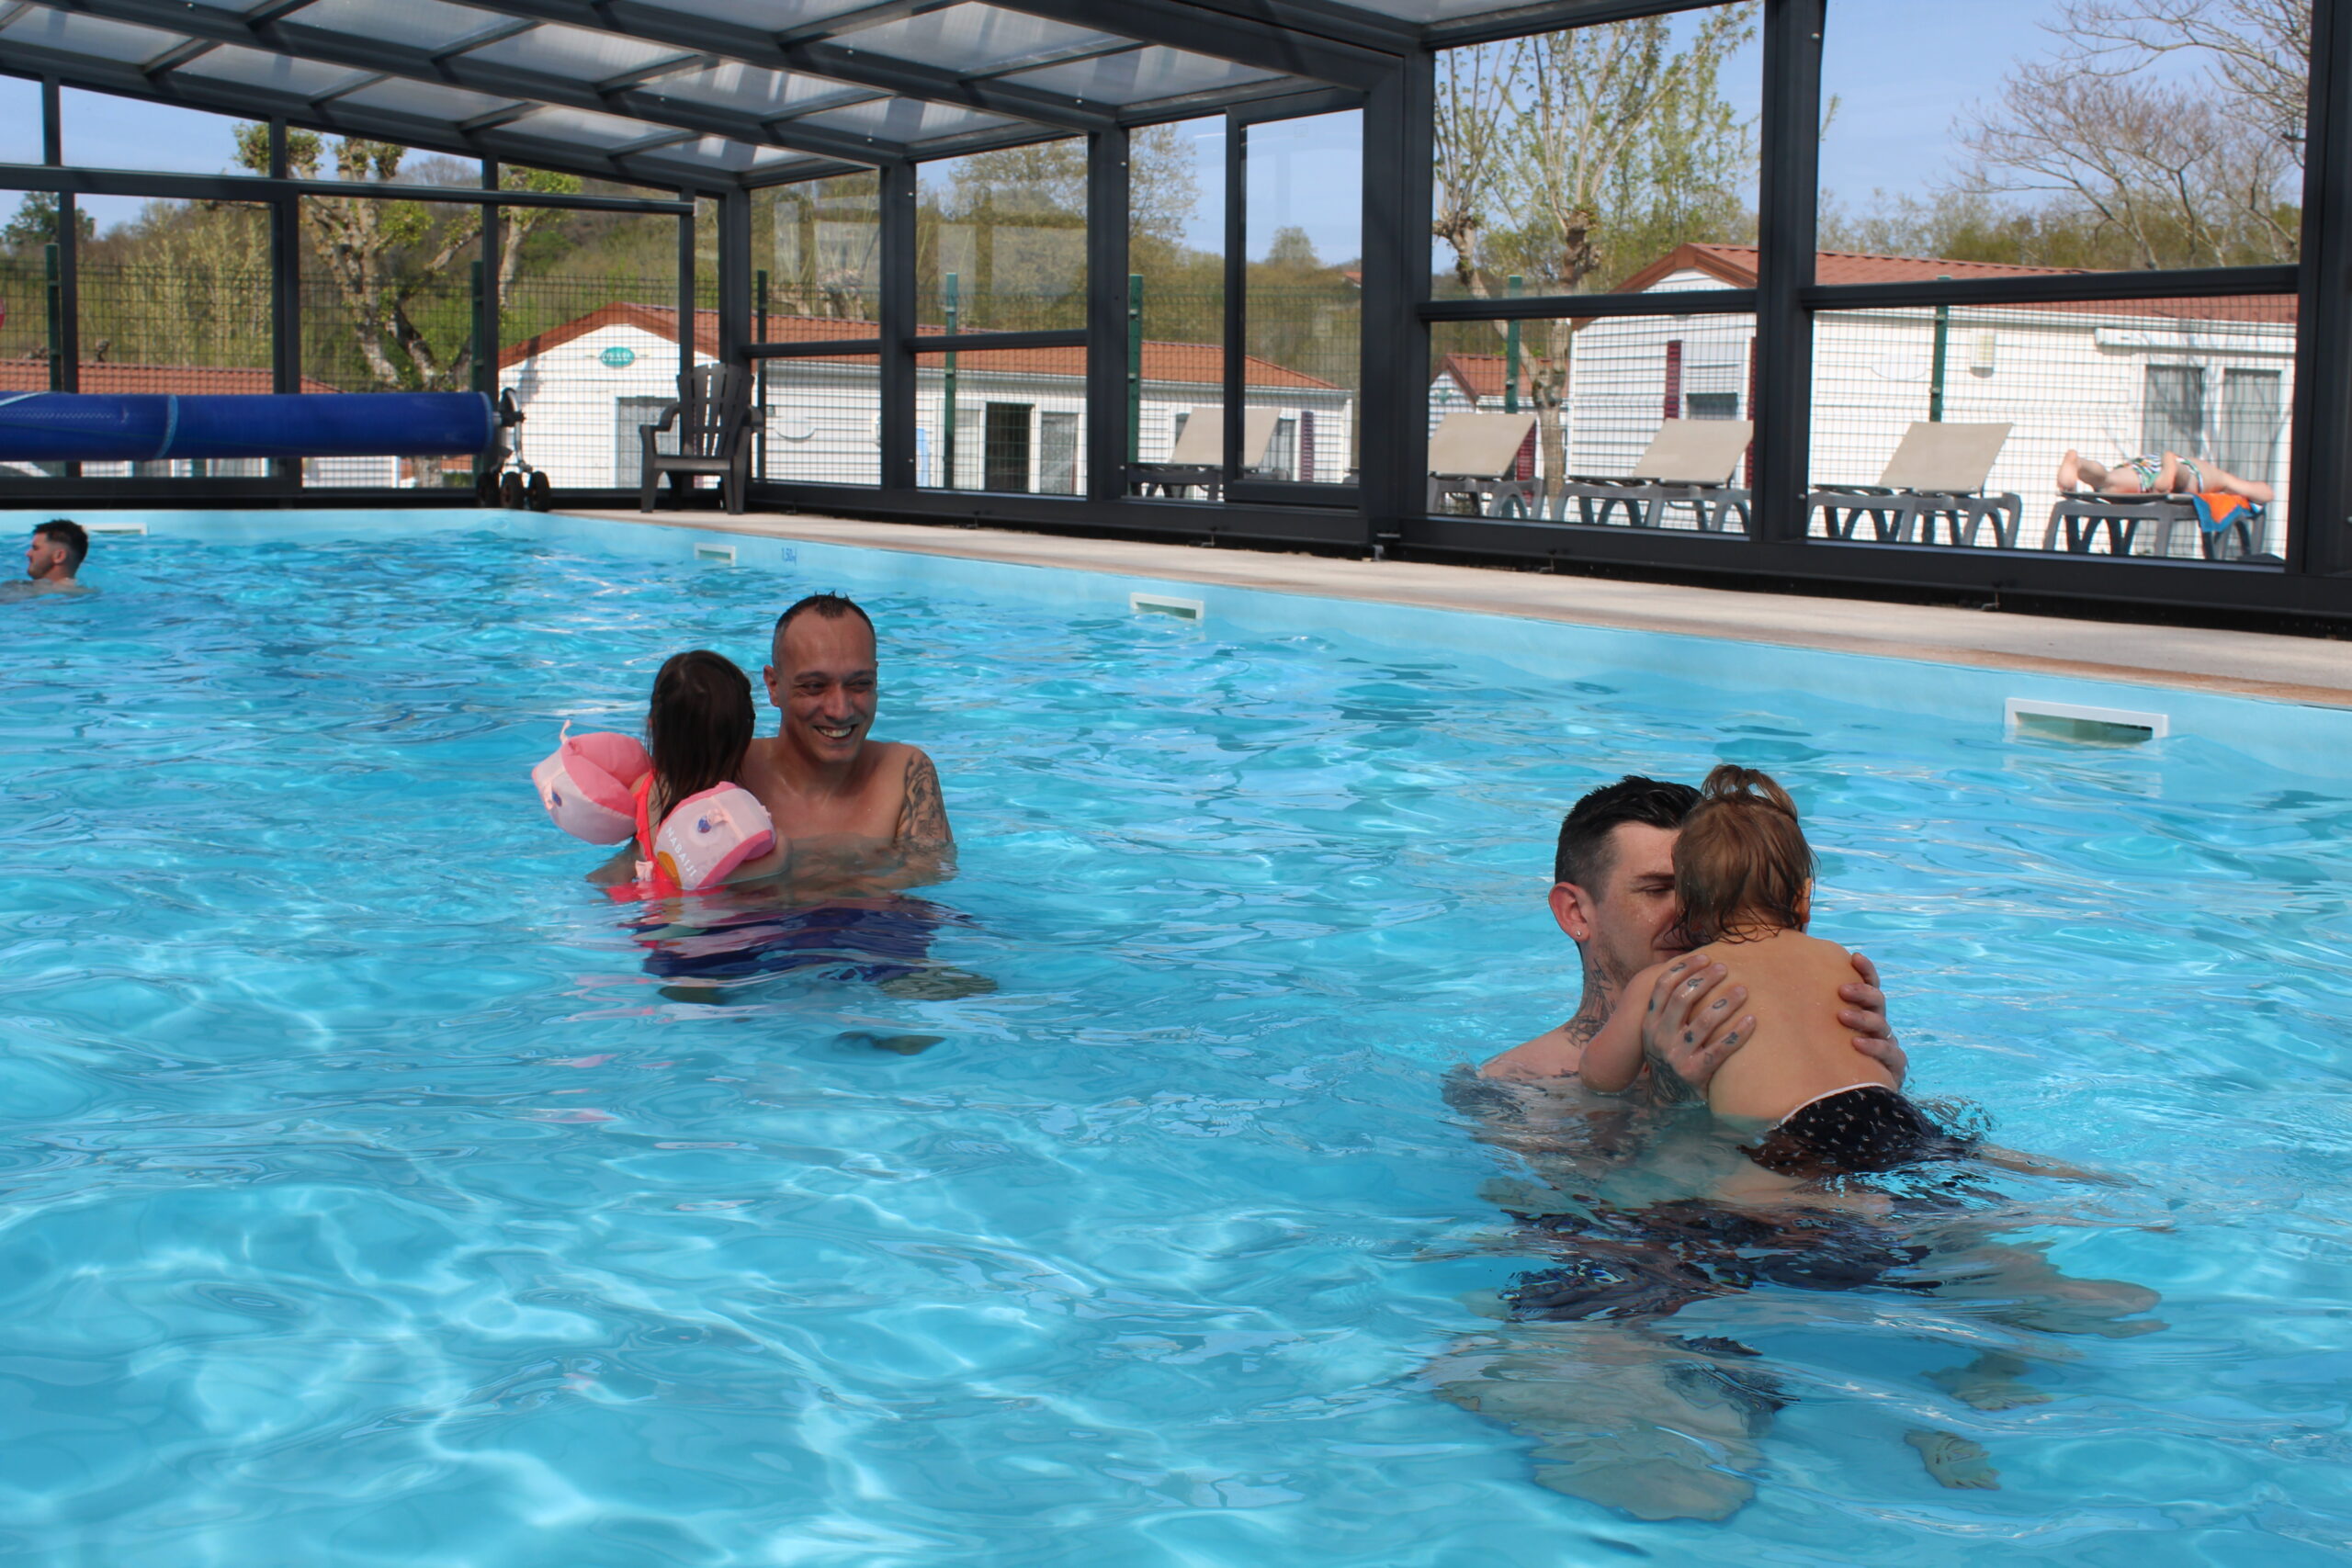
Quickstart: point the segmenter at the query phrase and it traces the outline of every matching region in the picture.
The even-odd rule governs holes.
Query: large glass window
[[[1285,481],[1342,483],[1355,479],[1361,335],[1363,163],[1361,111],[1352,111],[1252,124],[1245,132],[1245,297],[1244,445],[1238,466],[1250,477]]]
[[[2114,269],[2278,264],[2297,257],[2311,7],[2307,0],[2183,4],[2171,0],[1982,0],[1961,7],[1938,0],[1832,0],[1824,42],[1825,133],[1820,153],[1823,249],[2024,265]]]
[[[1738,4],[1583,27],[1440,52],[1437,62],[1431,269],[1437,298],[1598,292],[1646,285],[1652,275],[1680,265],[1686,245],[1754,246],[1758,174],[1757,118],[1761,85],[1757,4]]]
[[[1058,495],[1085,493],[1084,420],[1086,380],[1085,350],[1070,347],[924,353],[917,357],[917,483],[927,488]]]
[[[2018,547],[2228,559],[2281,551],[2290,507],[2288,411],[2297,339],[2295,298],[2286,295],[1821,311],[1815,323],[1812,533],[1866,540],[1951,543],[1957,520],[1962,543],[1991,544],[1996,530]],[[1860,487],[1975,497],[1977,522],[1938,507],[1904,509],[1874,501]]]
[[[878,321],[880,213],[879,175],[856,174],[770,188],[754,193],[754,266],[768,275],[763,306],[773,341],[791,341],[796,319],[873,322]]]
[[[1085,324],[1086,254],[1086,143],[1071,139],[922,164],[918,184],[918,320],[925,327],[963,332],[1082,329]]]
[[[1741,533],[1748,523],[1752,466],[1753,316],[1664,314],[1439,323],[1431,329],[1429,509],[1434,513],[1547,519],[1600,525]]]
[[[1200,416],[1184,453],[1193,469],[1222,468],[1222,344],[1224,336],[1227,120],[1219,116],[1136,130],[1130,141],[1129,395],[1133,415],[1128,459],[1153,467],[1133,477],[1150,493],[1159,493],[1165,466],[1176,461],[1179,437]],[[1188,483],[1172,492],[1188,495],[1206,487]]]

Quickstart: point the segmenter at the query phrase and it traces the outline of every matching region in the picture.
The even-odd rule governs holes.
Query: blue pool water
[[[703,566],[586,529],[539,539],[511,527],[271,545],[104,539],[92,598],[0,605],[12,658],[0,702],[0,1561],[67,1564],[1327,1564],[1839,1562],[2291,1563],[2339,1561],[2352,1532],[2352,1136],[2346,1134],[2352,801],[2342,785],[2193,731],[2137,750],[2004,738],[1996,718],[1908,717],[1892,663],[1844,699],[1740,676],[1747,653],[1633,639],[1554,668],[1440,650],[1359,606],[1350,632],[1179,622],[827,551]],[[1575,999],[1575,957],[1540,902],[1562,806],[1629,768],[1692,779],[1719,758],[1770,768],[1797,792],[1825,863],[1817,930],[1881,961],[1922,1092],[1981,1106],[1997,1141],[2135,1179],[2115,1187],[2007,1177],[1965,1199],[1968,1224],[2078,1280],[2133,1280],[2163,1297],[2120,1335],[2052,1333],[2012,1298],[1766,1284],[1685,1309],[1672,1331],[1738,1340],[1789,1403],[1754,1441],[1755,1499],[1727,1523],[1645,1523],[1537,1485],[1536,1430],[1440,1395],[1447,1367],[1500,1354],[1560,1413],[1618,1385],[1573,1330],[1496,1322],[1482,1298],[1557,1258],[1497,1208],[1498,1185],[1540,1175],[1445,1094],[1444,1074],[1562,1019]],[[880,938],[804,926],[785,967],[702,990],[667,973],[693,954],[577,880],[597,855],[547,825],[524,777],[564,717],[628,728],[662,656],[708,645],[755,669],[774,612],[804,591],[855,590],[883,626],[883,733],[932,750],[963,845],[961,874]],[[2045,1402],[1979,1411],[1926,1375],[1990,1350],[2028,1360]],[[1984,1445],[2000,1490],[1939,1489],[1903,1434],[1932,1427]]]

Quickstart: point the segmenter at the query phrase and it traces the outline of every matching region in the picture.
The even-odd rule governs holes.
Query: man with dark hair
[[[1680,825],[1701,796],[1689,785],[1630,775],[1581,797],[1563,819],[1556,848],[1549,904],[1557,925],[1577,943],[1582,962],[1582,998],[1572,1019],[1487,1061],[1480,1070],[1487,1077],[1526,1079],[1573,1076],[1585,1047],[1619,1003],[1625,985],[1640,971],[1686,950],[1678,940],[1672,853]],[[1673,1098],[1695,1098],[1727,1057],[1745,1043],[1752,1022],[1738,1011],[1746,987],[1724,985],[1727,972],[1717,964],[1661,977],[1644,1022],[1644,1045],[1660,1088]],[[1868,958],[1855,954],[1856,981],[1842,987],[1840,1021],[1854,1032],[1856,1047],[1887,1066],[1900,1081],[1907,1064],[1888,1026],[1875,967]]]
[[[88,540],[85,528],[70,520],[55,519],[35,525],[26,552],[27,574],[39,591],[69,592],[81,589],[76,574],[87,553]]]
[[[809,853],[858,863],[886,850],[900,857],[938,857],[953,846],[933,761],[914,745],[869,739],[878,686],[876,633],[868,615],[853,601],[836,593],[817,593],[788,606],[776,622],[763,682],[782,721],[775,738],[753,739],[741,783],[760,798],[799,858]]]

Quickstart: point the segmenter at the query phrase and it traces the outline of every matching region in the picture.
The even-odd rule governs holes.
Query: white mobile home
[[[2291,402],[2296,304],[2292,296],[1822,311],[1814,318],[1812,482],[1871,484],[1913,420],[2013,424],[1985,489],[2024,498],[2023,544],[2039,545],[2062,454],[2070,447],[2104,464],[2142,452],[2176,451],[2280,488],[2279,502],[2269,509],[2267,549],[2284,536],[2288,412]],[[1570,378],[1568,467],[1578,473],[1624,473],[1666,418],[1749,417],[1752,316],[1661,315],[1594,320],[1576,334]],[[1751,246],[1685,245],[1625,283],[1624,290],[1667,294],[1691,289],[1755,287],[1757,253]],[[1818,282],[1830,285],[2068,273],[1942,260],[1824,254],[1816,258]]]
[[[639,482],[639,429],[673,400],[680,366],[673,309],[614,302],[517,344],[501,355],[500,380],[524,409],[523,454],[560,488],[633,488]],[[1074,494],[1084,490],[1086,356],[1082,347],[967,349],[917,355],[917,483],[962,489]],[[763,476],[776,480],[865,485],[879,483],[879,367],[876,355],[847,353],[771,359],[764,366]],[[1243,368],[1249,403],[1279,410],[1275,439],[1262,469],[1272,477],[1337,482],[1352,464],[1354,396],[1329,381],[1251,355]],[[1147,341],[1142,346],[1138,454],[1146,461],[1164,459],[1191,410],[1222,404],[1223,355],[1216,345]],[[880,330],[874,321],[771,315],[769,341],[804,343],[872,339]],[[718,352],[716,311],[705,310],[695,323],[695,363],[713,363]]]

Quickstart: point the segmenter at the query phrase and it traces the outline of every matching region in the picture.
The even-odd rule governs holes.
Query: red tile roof
[[[1449,353],[1440,361],[1437,376],[1451,376],[1475,404],[1503,398],[1507,364],[1507,355]],[[1519,386],[1522,398],[1530,396],[1532,386],[1528,366],[1522,358]]]
[[[503,350],[499,362],[502,371],[609,325],[627,325],[674,343],[676,309],[615,301]],[[1141,369],[1144,381],[1221,386],[1224,353],[1217,344],[1145,341]],[[1087,372],[1083,347],[959,350],[959,368],[1082,378]],[[878,322],[772,313],[767,322],[769,342],[794,343],[871,339],[879,335]],[[1336,384],[1251,355],[1245,359],[1245,381],[1251,387],[1340,390]],[[718,311],[697,310],[694,344],[698,355],[718,357]],[[827,364],[870,361],[872,355],[808,355]],[[940,336],[944,328],[922,325],[918,335]]]
[[[1815,283],[1824,286],[2030,276],[2095,276],[2091,269],[2020,266],[1999,264],[1820,251],[1815,257]],[[2144,299],[2098,302],[2098,313],[2267,323],[2294,322],[2298,302],[2293,295],[2249,295],[2206,298]],[[1702,271],[1727,288],[1755,288],[1758,276],[1758,247],[1692,243],[1684,244],[1633,275],[1618,287],[1617,292],[1645,291],[1676,272]],[[2064,311],[2079,311],[2081,303],[2025,301],[2008,308]]]
[[[265,394],[274,391],[274,373],[267,368],[162,366],[86,361],[78,367],[78,387],[82,393],[108,395],[166,394],[188,395]],[[0,361],[0,392],[46,391],[50,387],[49,366],[45,360],[17,359]],[[304,393],[334,393],[340,389],[308,376],[300,384]]]

